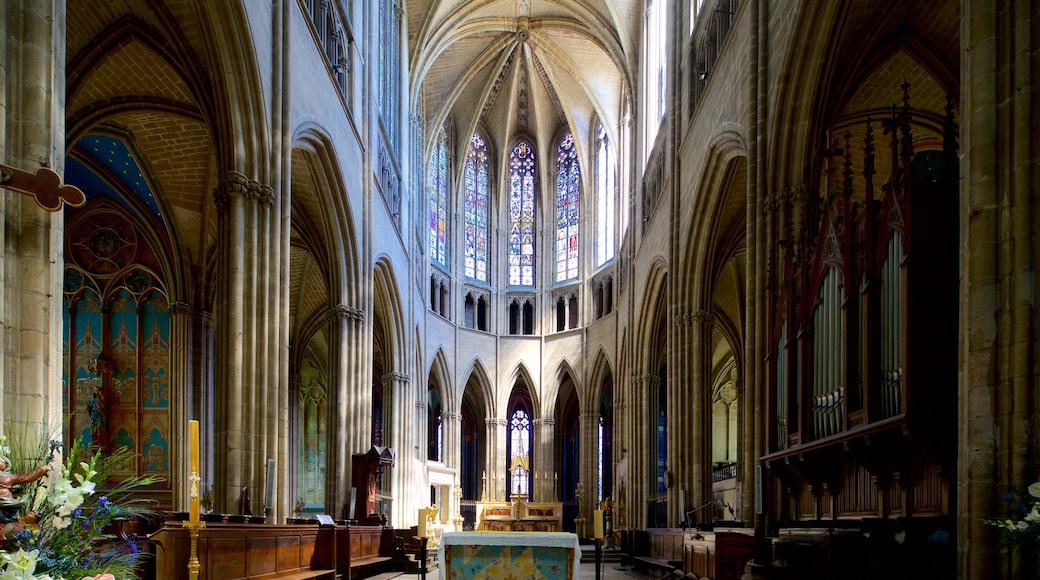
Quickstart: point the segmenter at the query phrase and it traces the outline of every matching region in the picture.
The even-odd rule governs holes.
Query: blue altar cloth
[[[567,533],[501,532],[446,532],[442,536],[438,552],[442,580],[498,580],[502,579],[521,580],[580,580],[580,546],[576,534]]]

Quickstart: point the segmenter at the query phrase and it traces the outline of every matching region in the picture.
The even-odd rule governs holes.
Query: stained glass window
[[[644,15],[644,75],[643,79],[644,103],[644,162],[648,159],[660,128],[661,122],[666,112],[667,52],[666,48],[667,14],[666,0],[649,0]]]
[[[445,123],[439,130],[435,147],[430,162],[429,174],[430,236],[430,256],[442,265],[446,265],[446,246],[448,183],[448,171],[447,124]]]
[[[556,216],[556,282],[577,278],[578,273],[580,172],[573,136],[569,132],[562,140],[557,151]]]
[[[662,495],[667,493],[667,488],[665,480],[665,474],[667,470],[667,417],[666,413],[667,407],[667,392],[663,385],[659,384],[657,393],[658,399],[657,411],[658,415],[656,428],[657,474],[657,493]]]
[[[601,266],[614,258],[616,190],[616,163],[606,130],[602,125],[597,125],[596,150],[595,154],[596,174],[596,267]]]
[[[488,154],[486,142],[477,134],[473,134],[467,152],[464,178],[465,194],[465,234],[464,267],[466,276],[484,282],[488,281]]]
[[[530,417],[524,408],[518,407],[511,416],[509,429],[510,443],[510,459],[509,470],[510,474],[509,493],[529,494],[530,449],[531,441]]]
[[[533,149],[527,142],[521,141],[513,148],[510,158],[510,220],[509,243],[509,285],[518,286],[533,286],[534,280],[535,232],[534,228],[535,200],[534,182],[535,178],[535,162]]]
[[[396,150],[397,136],[399,93],[398,69],[399,63],[399,27],[400,17],[395,0],[381,0],[379,4],[379,49],[378,78],[379,88],[378,103],[380,117],[391,147]]]

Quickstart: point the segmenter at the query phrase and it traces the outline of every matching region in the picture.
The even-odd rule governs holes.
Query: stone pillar
[[[389,516],[392,525],[399,527],[409,526],[420,505],[427,505],[422,498],[417,498],[413,492],[415,479],[425,476],[416,470],[416,453],[415,448],[419,442],[415,417],[415,405],[407,402],[416,400],[409,376],[399,372],[388,372],[383,375],[384,399],[384,415],[389,412],[392,416],[383,425],[392,425],[389,436],[384,435],[384,444],[390,446],[396,452],[396,465],[391,471],[389,491],[393,498],[393,508]]]
[[[26,422],[24,427],[49,433],[62,426],[62,393],[63,245],[64,225],[63,212],[46,212],[30,196],[4,189],[0,191],[0,300],[3,308],[0,338],[4,350],[0,365],[3,390],[0,405],[0,416]],[[0,116],[0,163],[32,173],[44,165],[63,175],[65,146],[65,1],[17,0],[5,3],[0,15],[0,30],[4,39],[0,47],[0,99],[5,113]],[[3,425],[6,432],[20,428],[14,425]]]
[[[1000,484],[1025,485],[1033,483],[1038,445],[1036,426],[1040,416],[1036,390],[1038,368],[1035,355],[1037,339],[1035,234],[1029,228],[1038,219],[1036,155],[1040,142],[1037,127],[1038,92],[1036,71],[1040,68],[1040,55],[1036,47],[1036,11],[1033,3],[992,0],[961,0],[961,136],[961,290],[961,359],[956,502],[959,577],[1013,577],[1018,557],[1002,558],[992,549],[998,532],[979,520],[1000,514]]]
[[[552,418],[542,418],[538,427],[539,439],[534,446],[539,452],[532,460],[532,488],[531,497],[532,501],[538,501],[549,502],[554,501],[553,480],[553,474],[555,470],[555,451],[563,444],[556,439],[556,420]],[[536,487],[533,477],[536,472],[538,478]]]
[[[697,495],[693,492],[694,480],[694,458],[691,454],[694,437],[692,426],[695,420],[690,411],[693,397],[700,391],[693,381],[693,363],[700,360],[693,355],[694,311],[684,311],[675,316],[675,328],[671,344],[672,352],[676,355],[671,357],[668,370],[669,384],[668,400],[669,404],[668,430],[669,468],[672,473],[674,482],[669,494],[669,515],[670,525],[678,526],[685,517],[683,510],[688,511],[699,504],[694,503]],[[679,506],[679,490],[685,490],[685,506]]]
[[[179,491],[176,497],[179,511],[188,511],[188,487],[185,483],[188,475],[188,442],[187,423],[190,418],[200,420],[200,428],[203,424],[198,406],[200,389],[191,390],[189,381],[189,355],[191,342],[191,308],[182,302],[169,304],[170,326],[169,345],[185,345],[185,348],[175,348],[170,350],[169,387],[170,412],[172,417],[177,418],[171,426],[171,433],[176,435],[170,439],[180,443],[175,449],[171,449],[172,454],[170,465],[179,467],[170,471],[171,488]],[[205,466],[201,466],[203,481],[206,479]]]
[[[624,426],[627,413],[627,404],[625,400],[622,385],[623,381],[615,382],[613,413],[613,435],[614,439],[613,452],[613,457],[604,459],[613,462],[614,467],[613,496],[616,505],[614,525],[617,530],[626,529],[631,520],[627,513],[628,507],[628,475],[625,476],[625,489],[623,495],[621,487],[621,474],[622,464],[627,471],[627,458],[629,454],[630,439],[625,435]]]
[[[691,417],[690,439],[685,443],[688,455],[685,459],[692,467],[690,485],[691,491],[686,498],[694,509],[714,499],[712,479],[711,446],[711,366],[712,362],[711,349],[711,335],[714,323],[714,315],[704,310],[698,310],[693,313],[693,322],[691,337],[691,365],[692,385],[690,385],[690,405],[688,411]],[[713,510],[705,509],[695,515],[695,521],[711,521]]]
[[[507,424],[507,420],[496,418],[485,418],[486,424],[487,460],[486,464],[489,480],[488,499],[496,501],[505,497],[505,488],[507,484],[506,473],[506,444],[505,429]]]
[[[329,312],[330,326],[330,377],[332,381],[329,387],[329,424],[326,478],[326,505],[329,512],[346,518],[349,505],[352,476],[352,453],[366,451],[368,447],[360,447],[360,433],[370,432],[371,414],[371,386],[363,383],[360,376],[361,326],[364,320],[364,314],[360,309],[340,304],[333,307]],[[366,397],[362,387],[367,387],[368,392]]]
[[[268,294],[270,282],[281,279],[282,257],[275,240],[279,233],[272,231],[271,209],[274,204],[273,190],[232,170],[214,193],[218,217],[218,266],[225,275],[218,277],[218,332],[216,350],[216,444],[226,449],[227,461],[217,465],[217,508],[233,514],[242,511],[240,501],[244,487],[250,487],[250,510],[253,515],[263,515],[267,459],[276,452],[269,448],[268,430],[279,430],[277,405],[272,403],[270,390],[288,388],[268,372],[268,363],[277,351],[278,336],[277,311],[264,297]]]

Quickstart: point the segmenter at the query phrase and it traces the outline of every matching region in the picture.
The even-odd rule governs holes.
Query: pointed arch
[[[341,163],[331,136],[325,128],[309,120],[297,127],[292,139],[293,165],[293,208],[306,208],[309,214],[316,217],[315,234],[321,236],[324,259],[330,281],[330,291],[334,301],[353,307],[360,307],[362,285],[356,283],[361,277],[358,242],[359,238],[351,205],[349,192],[343,187],[348,181],[340,170]],[[313,183],[313,190],[297,191],[297,169],[304,167]]]
[[[461,394],[456,387],[454,380],[451,375],[450,368],[447,357],[443,347],[438,347],[427,370],[427,376],[436,376],[440,379],[445,401],[445,409],[453,410],[457,410]]]
[[[523,361],[517,363],[508,374],[507,389],[502,389],[503,394],[507,396],[507,401],[518,384],[522,384],[531,398],[532,412],[533,418],[542,418],[543,412],[541,401],[535,395],[538,391],[537,387],[539,382],[535,381],[530,371]]]
[[[472,384],[479,390],[475,391],[480,395],[481,399],[484,404],[482,411],[486,416],[491,417],[497,416],[497,402],[495,396],[495,392],[494,383],[491,379],[486,367],[479,357],[475,357],[467,366],[465,371],[460,375],[468,378],[462,389],[465,397],[465,393]]]

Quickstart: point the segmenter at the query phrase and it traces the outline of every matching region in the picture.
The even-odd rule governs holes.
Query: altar
[[[515,578],[519,580],[580,580],[580,565],[581,553],[578,537],[572,533],[500,532],[444,532],[438,551],[438,558],[442,580],[496,580],[502,578]]]
[[[502,532],[557,532],[562,530],[562,520],[563,504],[559,502],[528,502],[521,496],[514,502],[477,502],[476,507],[477,515],[475,525],[475,531]]]

